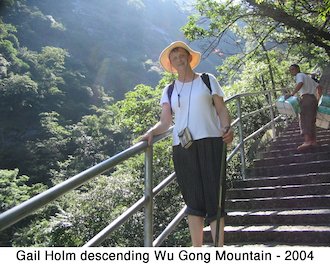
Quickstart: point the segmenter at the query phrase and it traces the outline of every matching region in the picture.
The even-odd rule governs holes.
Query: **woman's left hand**
[[[224,135],[223,133],[223,141],[227,143],[228,144],[232,142],[233,140],[234,133],[232,129],[230,128],[227,130],[225,127],[223,130]]]

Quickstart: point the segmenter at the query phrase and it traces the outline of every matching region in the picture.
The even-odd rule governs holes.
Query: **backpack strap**
[[[207,73],[203,73],[202,72],[201,77],[203,81],[210,91],[211,94],[212,92],[212,90],[210,82],[209,75]]]
[[[201,77],[203,81],[210,91],[211,97],[212,95],[212,90],[210,82],[209,75],[207,73],[203,73],[202,72]],[[212,103],[214,106],[214,100],[212,96]]]
[[[203,81],[210,91],[211,94],[212,92],[212,90],[210,82],[209,75],[206,73],[202,73],[200,77],[201,77]],[[167,92],[169,100],[170,106],[171,104],[171,97],[173,92],[175,81],[175,79],[169,86]],[[212,100],[213,102],[213,99]]]
[[[171,97],[173,92],[175,81],[175,79],[170,85],[168,88],[167,92],[169,100],[170,106],[171,104]]]

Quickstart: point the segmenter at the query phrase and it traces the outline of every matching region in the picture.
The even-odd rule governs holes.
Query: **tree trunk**
[[[328,65],[324,70],[319,82],[322,87],[322,91],[324,95],[325,94],[330,95],[330,64],[328,64]]]

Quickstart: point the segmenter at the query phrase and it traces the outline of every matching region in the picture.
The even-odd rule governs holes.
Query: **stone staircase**
[[[268,148],[267,152],[263,153],[262,158],[254,161],[254,168],[247,170],[247,176],[245,180],[235,181],[232,189],[227,190],[226,210],[228,214],[226,218],[225,237],[225,246],[330,246],[330,130],[318,128],[318,139],[319,145],[299,152],[295,149],[303,142],[303,138],[299,133],[298,120],[293,120],[281,136]],[[209,231],[204,230],[205,243],[211,243]]]

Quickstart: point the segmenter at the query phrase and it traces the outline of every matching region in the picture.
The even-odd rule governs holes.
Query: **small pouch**
[[[178,134],[180,142],[181,142],[181,146],[187,149],[188,148],[190,147],[193,142],[193,140],[190,132],[187,126],[185,129],[184,129]]]

